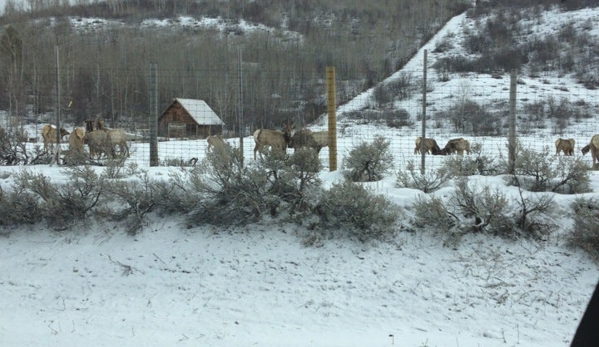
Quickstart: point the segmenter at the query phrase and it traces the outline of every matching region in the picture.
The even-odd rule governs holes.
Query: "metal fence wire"
[[[253,158],[253,132],[260,128],[281,130],[289,123],[297,130],[306,127],[315,131],[328,129],[327,102],[327,86],[325,73],[312,79],[314,83],[305,86],[306,77],[296,70],[262,71],[257,64],[240,63],[237,69],[157,69],[152,77],[151,68],[124,70],[73,70],[68,68],[38,72],[41,79],[58,85],[45,94],[22,95],[15,92],[0,125],[7,129],[24,128],[31,148],[42,143],[42,125],[59,123],[69,130],[102,120],[108,128],[123,128],[128,135],[131,149],[129,160],[143,166],[150,166],[152,123],[156,128],[157,165],[184,163],[203,156],[207,147],[206,136],[220,134],[233,146],[239,146],[243,137],[245,158]],[[479,74],[441,74],[429,67],[424,85],[424,64],[418,68],[399,71],[372,88],[364,88],[364,80],[349,80],[342,76],[335,76],[335,125],[339,165],[353,147],[382,135],[389,140],[391,150],[400,167],[410,160],[419,162],[420,158],[415,152],[415,141],[422,133],[422,119],[426,120],[425,127],[426,137],[435,139],[441,148],[452,138],[465,138],[472,144],[481,143],[489,154],[507,156],[510,112],[510,77],[509,73]],[[597,131],[596,120],[598,91],[589,89],[567,78],[517,76],[517,90],[515,96],[515,134],[519,143],[536,150],[554,149],[554,141],[560,138],[574,138],[577,146],[576,155],[581,155],[580,150]],[[325,148],[319,153],[324,166],[329,169],[330,148]],[[439,157],[426,155],[427,166],[434,167],[443,160]],[[66,137],[61,147],[68,149]],[[61,94],[55,93],[60,84]]]

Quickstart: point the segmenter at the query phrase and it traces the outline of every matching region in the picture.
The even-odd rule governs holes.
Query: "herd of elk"
[[[441,149],[434,139],[426,138],[423,146],[422,143],[421,137],[418,137],[415,142],[414,154],[420,154],[422,147],[426,153],[436,155],[449,155],[456,153],[462,156],[466,151],[466,154],[470,154],[470,145],[469,141],[463,138],[452,139],[448,141],[445,147]],[[573,156],[575,151],[575,146],[576,142],[573,138],[567,139],[559,138],[555,141],[556,155],[559,155],[561,151],[566,156]],[[593,167],[599,162],[599,134],[595,134],[591,139],[589,143],[581,149],[582,154],[586,156],[586,153],[591,152]]]
[[[93,123],[87,122],[87,128],[75,127],[72,133],[63,128],[59,129],[61,142],[63,137],[69,135],[69,151],[74,154],[80,154],[84,152],[83,148],[84,144],[88,144],[90,157],[97,160],[103,153],[108,157],[115,157],[117,147],[120,155],[129,157],[129,148],[127,142],[127,135],[123,129],[110,129],[105,127],[103,121],[99,120],[97,124],[97,129],[93,129]],[[255,161],[258,153],[263,159],[263,150],[268,147],[272,151],[285,152],[287,148],[309,148],[315,150],[319,153],[322,148],[329,146],[330,137],[328,131],[313,131],[306,128],[298,130],[293,133],[293,126],[286,124],[283,131],[270,129],[258,129],[253,134],[255,145],[253,152]],[[426,138],[422,144],[422,137],[417,137],[415,143],[414,154],[420,154],[423,150],[425,154],[440,155],[450,155],[456,153],[460,155],[471,153],[470,142],[463,138],[450,139],[442,149],[433,138]],[[46,151],[56,143],[58,138],[58,133],[55,126],[48,124],[43,126],[41,132],[44,142],[44,150]],[[559,138],[555,141],[556,155],[562,152],[564,156],[573,156],[575,149],[575,140]],[[599,134],[593,136],[588,144],[581,149],[582,155],[591,152],[593,168],[599,160]],[[206,138],[208,145],[207,150],[216,147],[230,146],[221,135],[211,135]]]
[[[256,144],[254,150],[254,159],[256,159],[256,152],[260,152],[260,156],[262,159],[262,150],[268,146],[273,150],[284,151],[288,148],[292,148],[295,150],[302,148],[314,149],[318,153],[320,153],[321,149],[330,145],[329,131],[315,131],[305,128],[299,130],[292,134],[293,130],[293,126],[286,124],[284,130],[285,131],[264,129],[259,129],[254,132],[254,139]]]
[[[127,134],[123,129],[117,128],[118,129],[105,128],[103,120],[98,120],[96,129],[90,128],[88,123],[88,130],[84,137],[84,143],[88,145],[90,155],[90,159],[100,159],[104,153],[108,158],[113,158],[117,155],[116,150],[118,147],[119,152],[118,154],[124,157],[129,157],[130,153],[127,141]]]
[[[584,146],[581,150],[583,157],[586,153],[591,152],[592,165],[593,169],[599,160],[599,134],[595,134],[590,140],[588,144]],[[569,139],[564,139],[560,138],[555,141],[556,155],[559,155],[560,151],[566,156],[573,156],[575,148],[575,140],[571,138]]]
[[[470,154],[470,145],[469,141],[463,138],[450,139],[442,150],[435,140],[431,138],[425,138],[424,145],[422,142],[422,138],[418,136],[415,142],[414,154],[422,154],[422,148],[425,154],[440,155],[450,155],[456,153],[462,156],[466,151],[466,154]]]
[[[89,154],[91,159],[99,159],[103,153],[108,157],[115,157],[117,147],[119,155],[127,157],[130,155],[127,141],[128,139],[126,132],[122,129],[114,129],[106,128],[102,120],[98,120],[96,129],[94,129],[92,121],[88,121],[85,127],[75,127],[71,133],[62,127],[60,130],[60,142],[62,142],[62,138],[68,135],[69,153],[80,158],[84,152],[84,145],[87,144],[89,148]],[[47,124],[42,127],[41,134],[44,141],[44,151],[48,151],[48,149],[53,149],[53,145],[57,142],[57,131],[55,125]]]

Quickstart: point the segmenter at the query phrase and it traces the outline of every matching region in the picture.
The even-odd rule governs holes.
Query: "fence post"
[[[243,74],[242,62],[243,64],[242,55],[242,50],[239,46],[238,56],[239,54],[238,81],[239,96],[238,105],[238,117],[239,139],[239,147],[241,155],[241,166],[244,167],[244,144],[243,139],[245,135],[245,131],[244,127],[245,127],[243,119],[243,77],[242,72]]]
[[[150,166],[158,166],[159,164],[158,156],[157,135],[158,102],[157,79],[157,63],[150,63],[149,90],[150,111],[149,124],[149,130],[150,160]]]
[[[57,163],[55,164],[60,165],[61,140],[62,138],[60,129],[61,129],[60,121],[61,115],[61,105],[60,107],[61,99],[60,65],[59,60],[59,47],[55,45],[55,56],[56,68],[55,72],[56,74],[55,79],[56,87],[56,97],[55,111],[56,121],[56,150],[55,154],[52,158],[50,164]]]
[[[514,174],[515,169],[516,147],[516,99],[517,77],[517,73],[515,69],[511,71],[510,80],[509,103],[509,123],[508,146],[508,174]]]
[[[421,174],[424,175],[425,173],[425,160],[426,146],[425,142],[426,136],[426,112],[427,80],[427,51],[425,48],[424,52],[423,65],[423,72],[422,95],[422,122],[421,141],[420,145],[421,157]]]
[[[329,171],[337,171],[337,152],[336,129],[336,96],[335,73],[335,68],[329,65],[326,69],[327,92],[328,108],[328,125],[329,147]]]

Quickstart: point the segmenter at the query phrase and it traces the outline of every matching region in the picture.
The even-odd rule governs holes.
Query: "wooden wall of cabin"
[[[189,114],[180,104],[174,102],[160,117],[158,123],[158,136],[166,137],[168,133],[168,124],[171,122],[186,123],[186,135],[190,138],[205,138],[209,135],[222,134],[222,126],[218,125],[203,125],[197,124],[193,118]]]

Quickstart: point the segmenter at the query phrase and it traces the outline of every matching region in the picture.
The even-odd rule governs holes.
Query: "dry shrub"
[[[349,156],[344,158],[344,167],[349,170],[347,177],[354,182],[369,182],[381,180],[383,175],[389,171],[393,165],[393,156],[390,151],[390,141],[380,136],[376,136],[374,140],[370,143],[362,143],[350,151]]]
[[[574,217],[574,223],[569,240],[569,244],[572,246],[581,248],[590,254],[595,260],[599,262],[599,202],[595,199],[578,198],[573,205]]]
[[[424,195],[417,198],[413,205],[415,214],[413,221],[414,226],[421,228],[429,228],[434,231],[447,232],[451,230],[455,225],[455,220],[448,209],[444,204],[442,199],[438,197]]]
[[[50,227],[56,230],[63,230],[69,228],[77,222],[84,220],[98,203],[103,194],[105,183],[105,179],[99,175],[89,166],[71,167],[62,171],[68,178],[67,184],[53,183],[49,177],[42,174],[37,174],[24,170],[17,175],[17,189],[30,194],[38,200],[41,212]]]
[[[11,189],[0,190],[0,225],[5,226],[14,226],[24,224],[34,224],[41,221],[43,217],[39,201],[36,195],[30,192],[22,186],[15,184],[13,188]]]
[[[587,166],[582,157],[573,157],[557,156],[546,146],[539,152],[518,146],[516,159],[514,165],[515,171],[515,175],[508,179],[508,184],[518,186],[526,190],[534,192],[542,192],[547,191],[566,194],[574,194],[590,192],[590,177]]]
[[[454,177],[454,172],[444,167],[442,167],[432,172],[426,172],[423,174],[418,170],[417,170],[413,160],[408,160],[405,170],[399,170],[396,175],[397,179],[396,182],[396,186],[402,188],[410,188],[422,190],[425,193],[433,192],[446,185],[446,183]]]
[[[334,184],[329,190],[325,192],[317,208],[323,230],[339,230],[347,236],[354,237],[363,242],[375,238],[381,238],[394,232],[400,215],[399,207],[393,204],[384,196],[374,194],[362,185],[347,180],[341,183]]]
[[[126,229],[128,234],[135,235],[141,231],[144,225],[146,215],[154,210],[157,201],[160,197],[158,187],[148,176],[145,171],[134,180],[120,181],[115,181],[110,184],[106,185],[106,193],[110,199],[118,203],[118,208],[115,208],[112,213],[113,218],[126,221]]]
[[[552,206],[553,195],[529,193],[520,189],[518,200],[509,199],[499,188],[492,189],[488,186],[480,187],[472,186],[465,176],[456,180],[455,189],[445,201],[438,197],[421,197],[414,204],[415,216],[413,222],[416,227],[427,228],[441,232],[445,235],[452,237],[454,243],[462,234],[480,232],[512,239],[523,237],[527,238],[542,239],[556,228],[548,214]]]
[[[213,151],[208,152],[206,158],[197,166],[189,171],[190,194],[196,197],[187,216],[188,222],[192,225],[212,224],[217,225],[243,225],[259,221],[263,215],[268,213],[276,203],[268,193],[269,182],[267,172],[259,167],[248,167],[243,165],[243,156],[239,149],[226,146],[217,148]],[[265,160],[275,160],[276,152],[268,156]]]

